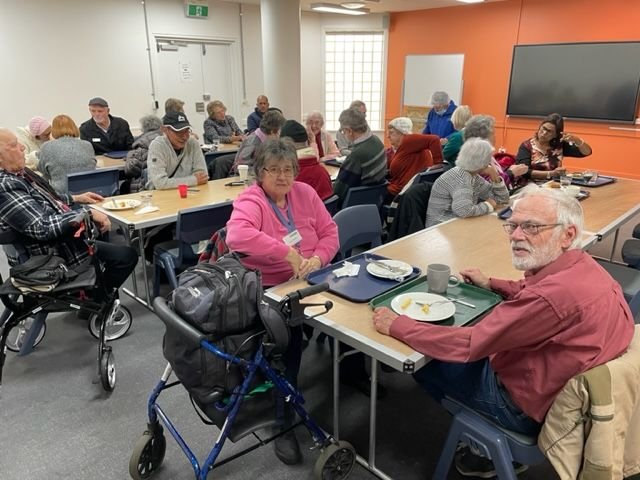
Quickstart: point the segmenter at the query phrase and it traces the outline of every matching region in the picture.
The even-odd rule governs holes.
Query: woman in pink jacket
[[[289,138],[265,141],[258,149],[253,167],[257,182],[245,190],[234,202],[232,215],[227,225],[226,241],[231,251],[247,255],[241,259],[246,267],[261,271],[264,285],[273,286],[293,278],[301,278],[329,263],[335,255],[339,247],[337,227],[315,190],[309,185],[294,181],[298,171],[298,160],[294,144]],[[302,350],[302,326],[291,328],[289,347],[285,356],[286,376],[290,383],[296,386]],[[275,439],[275,451],[279,459],[287,464],[299,463],[302,458],[295,434],[292,430]],[[295,415],[289,405],[281,401],[278,406],[279,427],[285,430],[294,423]]]

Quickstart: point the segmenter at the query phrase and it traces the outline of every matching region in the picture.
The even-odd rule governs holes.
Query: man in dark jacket
[[[251,133],[257,129],[260,125],[263,115],[268,111],[269,107],[269,100],[265,95],[261,95],[257,97],[256,103],[256,107],[252,113],[248,116],[247,121],[247,126],[246,133]]]
[[[121,151],[130,150],[134,140],[128,122],[122,118],[111,116],[109,107],[106,100],[99,97],[95,97],[89,101],[89,110],[92,118],[84,122],[80,127],[80,135],[82,139],[90,142],[93,146],[95,153],[99,155],[113,151]]]

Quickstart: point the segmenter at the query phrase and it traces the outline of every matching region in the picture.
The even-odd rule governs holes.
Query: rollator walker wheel
[[[118,309],[115,313],[113,317],[107,320],[107,324],[105,328],[105,341],[111,341],[116,340],[124,336],[130,328],[132,324],[132,316],[128,308],[120,304]],[[91,335],[98,339],[100,336],[100,324],[98,314],[93,314],[90,318],[88,326]]]
[[[99,361],[99,372],[101,384],[105,391],[110,392],[114,390],[116,382],[116,373],[114,356],[112,351],[108,347],[102,351]]]
[[[161,465],[163,461],[166,449],[166,440],[160,427],[154,434],[146,430],[134,447],[129,463],[129,475],[135,480],[141,480],[150,478]]]
[[[6,344],[7,349],[13,352],[19,352],[23,346],[24,340],[33,323],[36,320],[32,317],[28,317],[16,325],[11,331],[7,337]],[[42,326],[38,334],[34,343],[34,348],[42,342],[46,333],[46,323],[42,323]]]
[[[345,441],[339,441],[336,443],[332,443],[323,450],[317,460],[314,467],[314,477],[319,480],[338,480],[348,478],[352,471],[356,461],[356,452],[352,445]]]

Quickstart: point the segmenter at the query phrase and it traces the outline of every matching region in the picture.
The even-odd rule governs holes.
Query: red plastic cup
[[[188,186],[185,184],[181,184],[179,185],[178,186],[178,191],[181,198],[186,198],[187,196],[188,190]]]

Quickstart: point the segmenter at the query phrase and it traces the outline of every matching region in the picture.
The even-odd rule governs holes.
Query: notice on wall
[[[180,81],[183,83],[191,83],[192,81],[193,76],[191,63],[184,63],[180,62],[179,64],[180,72]]]

